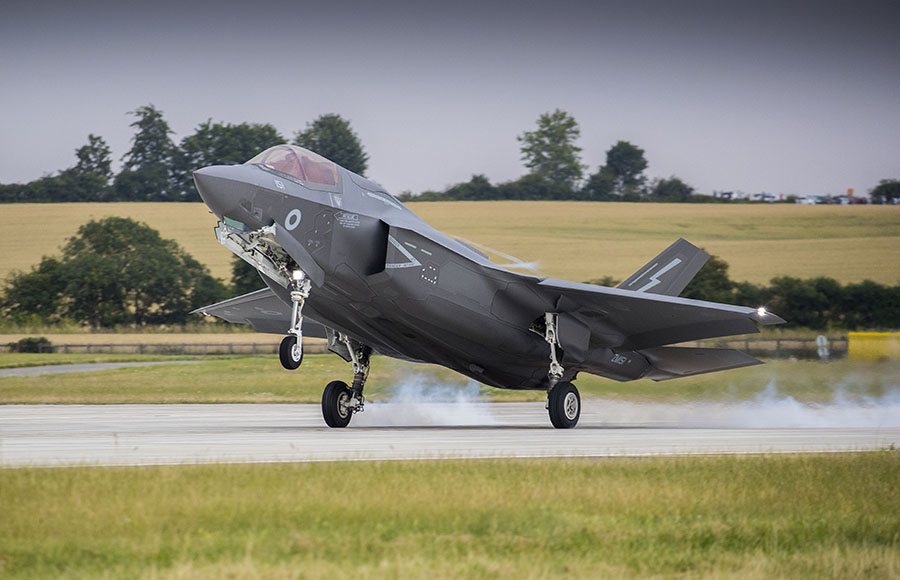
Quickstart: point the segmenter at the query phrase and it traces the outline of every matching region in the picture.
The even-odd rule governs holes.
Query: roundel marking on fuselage
[[[285,228],[289,231],[293,230],[300,224],[302,215],[300,209],[292,209],[287,215],[285,219]]]

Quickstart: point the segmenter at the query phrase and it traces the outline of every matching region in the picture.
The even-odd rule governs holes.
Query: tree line
[[[627,141],[619,140],[606,151],[605,162],[593,173],[587,173],[589,166],[582,163],[577,140],[580,136],[580,130],[574,117],[562,110],[557,110],[540,115],[535,130],[523,132],[519,137],[521,158],[529,172],[518,179],[494,185],[482,174],[473,175],[469,181],[453,185],[443,191],[425,191],[418,195],[407,193],[400,196],[401,201],[482,200],[576,200],[581,201],[725,202],[730,200],[709,195],[699,195],[693,187],[676,176],[649,180],[645,173],[648,163],[643,149]],[[870,192],[873,199],[882,196],[889,200],[900,197],[900,180],[885,179]]]
[[[86,144],[76,150],[77,161],[74,166],[25,184],[0,184],[0,202],[141,201],[200,201],[192,180],[192,170],[209,165],[243,163],[261,151],[287,141],[272,124],[238,124],[214,123],[210,118],[177,144],[172,139],[172,131],[160,110],[150,104],[129,112],[135,119],[130,125],[135,131],[131,148],[122,158],[123,166],[117,174],[113,174],[111,150],[102,138],[91,133]],[[648,164],[643,148],[620,139],[606,151],[605,162],[592,174],[581,159],[581,149],[577,144],[581,131],[574,117],[565,111],[557,109],[539,116],[536,128],[518,136],[522,161],[528,173],[514,180],[493,185],[485,175],[473,175],[469,181],[458,183],[442,191],[406,192],[397,197],[403,201],[464,200],[570,200],[593,201],[718,202],[730,201],[698,193],[678,176],[649,180],[645,174]],[[363,176],[368,166],[368,156],[349,122],[336,113],[320,116],[294,135],[293,143],[310,149]],[[869,193],[873,198],[900,199],[900,179],[884,179]]]
[[[90,134],[86,144],[76,150],[77,161],[74,166],[25,184],[0,184],[0,202],[16,202],[201,201],[192,180],[192,172],[201,167],[220,164],[241,164],[267,148],[287,141],[272,124],[238,124],[214,123],[211,119],[199,125],[194,133],[175,143],[172,138],[173,133],[160,110],[150,104],[129,112],[135,119],[130,125],[135,131],[130,150],[122,157],[122,169],[113,174],[111,150],[102,137]],[[296,132],[292,143],[311,149],[356,173],[363,174],[367,168],[368,157],[348,121],[335,114],[325,114],[310,122],[304,130]]]
[[[70,322],[97,329],[120,326],[183,325],[189,321],[189,312],[195,308],[262,288],[264,284],[255,269],[235,257],[229,284],[211,276],[207,269],[171,240],[162,238],[157,230],[128,218],[108,217],[84,224],[62,248],[59,256],[45,257],[28,272],[14,272],[7,277],[0,295],[0,314],[12,323],[49,325]],[[843,285],[830,278],[800,279],[789,277],[774,278],[767,286],[730,280],[727,262],[713,256],[682,293],[682,297],[756,307],[763,305],[786,318],[788,327],[803,327],[816,330],[900,328],[900,285],[891,287],[868,281]],[[587,282],[613,287],[619,282],[608,277]]]

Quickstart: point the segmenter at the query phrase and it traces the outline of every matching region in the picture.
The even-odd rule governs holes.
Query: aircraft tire
[[[575,385],[569,382],[559,382],[550,390],[548,401],[548,409],[551,422],[555,428],[562,429],[569,429],[575,427],[580,417],[581,405],[580,395]]]
[[[297,340],[296,336],[290,335],[283,338],[279,350],[279,358],[283,367],[288,370],[295,370],[301,365],[303,357],[302,348],[297,348]]]
[[[341,402],[348,402],[351,396],[351,392],[347,384],[342,381],[331,381],[324,389],[322,400],[322,411],[324,420],[329,427],[336,428],[342,428],[348,425],[352,416],[352,412],[341,406]]]

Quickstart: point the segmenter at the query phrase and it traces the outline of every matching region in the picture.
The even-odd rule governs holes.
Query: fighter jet
[[[278,144],[241,165],[205,167],[194,172],[195,184],[204,202],[220,220],[214,231],[219,242],[258,270],[266,288],[193,311],[251,325],[256,331],[283,335],[279,359],[286,370],[301,366],[304,319],[323,325],[329,350],[352,364],[352,383],[334,380],[323,389],[322,414],[329,427],[345,427],[365,405],[364,389],[373,353],[447,367],[478,382],[497,388],[546,391],[550,422],[557,428],[574,428],[581,414],[581,397],[573,382],[582,371],[624,382],[643,378],[657,381],[753,365],[762,362],[738,350],[671,346],[687,341],[758,332],[757,323],[767,325],[785,322],[767,310],[680,298],[680,294],[708,258],[708,254],[681,238],[617,287],[613,288],[518,273],[492,262],[484,253],[431,227],[379,185],[303,148]]]

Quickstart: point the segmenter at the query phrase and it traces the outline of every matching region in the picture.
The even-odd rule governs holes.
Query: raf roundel
[[[302,215],[300,209],[292,209],[287,215],[285,219],[285,228],[290,231],[294,230],[300,223]]]

